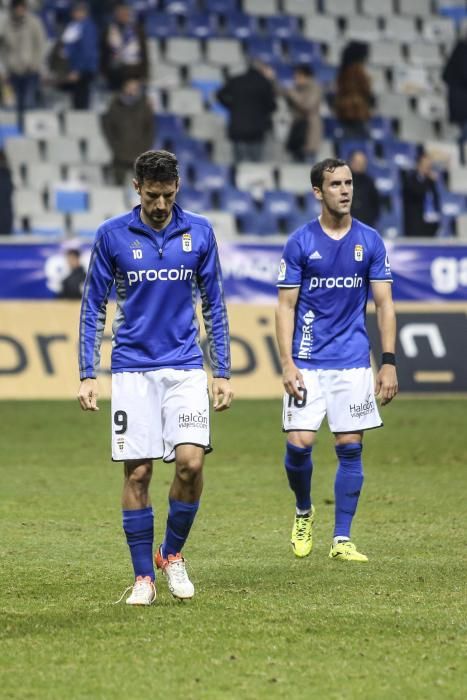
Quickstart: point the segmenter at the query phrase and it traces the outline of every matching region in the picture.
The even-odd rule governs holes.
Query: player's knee
[[[131,461],[129,462],[125,462],[125,478],[133,485],[141,487],[147,487],[150,482],[152,474],[152,462],[137,462]]]
[[[181,480],[189,484],[199,478],[202,472],[203,464],[203,459],[198,456],[194,456],[186,459],[180,462],[177,462],[177,474]]]

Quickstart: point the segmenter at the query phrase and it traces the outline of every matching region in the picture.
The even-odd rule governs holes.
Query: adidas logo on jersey
[[[314,260],[322,259],[322,257],[318,251],[316,250],[311,254],[309,255],[309,259]]]

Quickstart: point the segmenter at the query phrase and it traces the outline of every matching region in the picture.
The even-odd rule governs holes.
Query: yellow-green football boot
[[[312,529],[315,513],[314,507],[312,506],[309,514],[303,515],[296,514],[291,537],[291,544],[295,555],[300,558],[306,557],[311,553],[312,547]]]
[[[351,541],[346,540],[333,543],[329,554],[329,558],[339,561],[354,561],[363,563],[368,561],[368,557],[365,555],[357,551],[356,547]]]

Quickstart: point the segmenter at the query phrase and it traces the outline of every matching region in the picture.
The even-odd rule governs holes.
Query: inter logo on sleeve
[[[192,250],[192,241],[191,234],[189,233],[184,233],[182,236],[182,247],[184,252],[191,252]]]
[[[359,244],[356,244],[354,250],[354,257],[355,261],[359,262],[363,261],[363,246]]]
[[[279,267],[278,281],[284,281],[286,276],[286,263],[284,259],[281,259]]]

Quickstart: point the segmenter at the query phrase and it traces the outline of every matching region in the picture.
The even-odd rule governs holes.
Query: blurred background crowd
[[[349,160],[354,174],[354,216],[379,229],[384,237],[467,238],[467,3],[463,0],[135,0],[131,2],[50,0],[5,0],[0,3],[0,234],[21,236],[44,235],[61,239],[90,238],[102,220],[126,210],[137,202],[131,184],[132,164],[138,153],[153,147],[175,151],[181,164],[182,182],[179,204],[211,218],[219,239],[235,240],[286,234],[318,213],[318,205],[310,191],[309,170],[314,161],[333,155]]]

